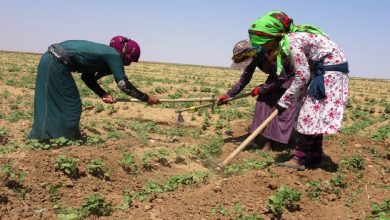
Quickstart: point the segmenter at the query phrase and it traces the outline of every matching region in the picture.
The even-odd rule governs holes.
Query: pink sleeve
[[[290,61],[292,66],[295,73],[295,76],[291,85],[280,99],[278,103],[281,106],[287,108],[294,102],[295,102],[298,97],[305,92],[307,88],[307,84],[310,79],[310,70],[309,66],[304,50],[303,39],[293,38],[295,39],[290,40]]]

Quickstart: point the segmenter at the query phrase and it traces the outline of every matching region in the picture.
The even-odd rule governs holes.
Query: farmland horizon
[[[216,66],[203,64],[189,63],[182,63],[170,62],[166,62],[151,60],[140,60],[139,63],[152,63],[159,64],[176,65],[191,66],[198,67],[213,68],[232,69],[228,66]],[[371,77],[353,75],[349,74],[351,75],[349,77],[354,79],[369,80],[380,80],[389,81],[390,83],[390,75],[389,78]],[[36,52],[22,51],[18,51],[4,50],[0,49],[0,52],[11,53],[31,54],[36,55],[42,55],[42,53]]]

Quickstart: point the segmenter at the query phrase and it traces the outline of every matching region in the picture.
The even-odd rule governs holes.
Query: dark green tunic
[[[34,104],[34,121],[32,129],[29,135],[30,139],[51,139],[60,137],[64,137],[70,139],[79,138],[81,134],[79,127],[82,106],[79,93],[75,82],[72,76],[70,67],[63,64],[55,60],[47,51],[42,57],[38,66],[38,71],[36,81]],[[121,57],[115,49],[106,45],[87,41],[77,40],[71,40],[59,43],[72,58],[74,66],[72,70],[81,73],[84,81],[90,88],[95,86],[94,91],[100,96],[104,95],[104,90],[99,86],[94,78],[95,72],[104,73],[113,73],[116,82],[127,80],[124,69]]]

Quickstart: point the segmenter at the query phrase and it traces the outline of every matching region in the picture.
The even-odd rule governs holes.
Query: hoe
[[[199,109],[211,107],[212,112],[214,112],[215,104],[216,104],[216,100],[214,98],[213,103],[209,104],[202,105],[196,106],[191,107],[182,109],[175,110],[175,113],[178,113],[176,123],[181,125],[182,124],[184,123],[184,119],[181,113],[187,111],[194,111]],[[220,105],[234,100],[243,98],[251,95],[250,91],[249,93],[245,93],[228,99],[224,101],[225,102],[218,105]]]
[[[211,101],[215,102],[215,98],[213,97],[206,97],[202,98],[191,98],[173,99],[159,99],[160,102],[196,102]],[[126,99],[118,98],[119,99],[115,99],[119,102],[141,102],[140,100],[131,98],[130,99]]]
[[[221,164],[220,163],[216,169],[218,172],[222,171],[222,170],[234,157],[238,155],[238,153],[242,151],[248,144],[252,142],[255,137],[262,132],[267,125],[278,115],[278,110],[276,109],[250,136],[245,139],[243,143],[232,152]]]

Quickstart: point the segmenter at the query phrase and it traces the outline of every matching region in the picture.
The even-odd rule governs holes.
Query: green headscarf
[[[294,25],[293,20],[284,13],[280,11],[270,11],[260,18],[252,22],[250,29],[248,31],[250,40],[253,45],[263,45],[269,42],[275,38],[279,36],[282,38],[279,44],[279,50],[277,56],[277,75],[280,75],[282,68],[283,61],[282,60],[282,55],[290,55],[290,50],[289,39],[287,35],[288,33],[299,32],[306,32],[314,34],[326,35],[321,29],[311,25]]]

